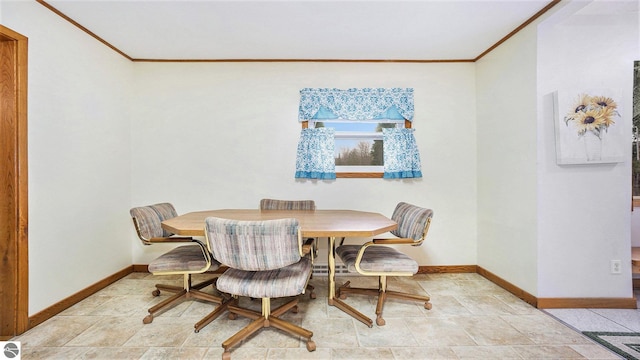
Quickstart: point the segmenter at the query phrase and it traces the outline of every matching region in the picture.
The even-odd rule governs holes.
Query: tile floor
[[[432,297],[433,310],[426,310],[418,303],[390,299],[385,307],[386,326],[369,328],[326,303],[327,278],[316,276],[311,281],[316,286],[317,299],[311,300],[307,295],[300,298],[300,310],[297,314],[289,313],[283,317],[313,331],[317,348],[316,352],[307,352],[304,342],[271,328],[264,329],[232,350],[231,359],[528,359],[616,359],[620,358],[544,312],[534,308],[477,274],[423,274],[410,278],[389,279],[389,288],[398,290],[407,289],[428,294]],[[210,311],[212,305],[189,300],[156,317],[152,324],[143,325],[142,321],[148,307],[161,300],[150,295],[158,279],[146,273],[133,273],[14,339],[21,342],[23,359],[221,359],[221,343],[249,321],[243,318],[232,320],[223,315],[196,334],[192,325]],[[577,312],[562,309],[550,312],[567,323],[589,316],[595,328],[606,316],[618,326],[639,332],[638,312],[619,313],[615,310],[581,310]],[[373,317],[376,300],[355,295],[345,300],[364,313]],[[376,279],[342,276],[337,281],[351,280],[354,287],[375,285]],[[242,299],[240,305],[260,308],[260,302]],[[173,278],[176,284],[180,284],[179,278]]]

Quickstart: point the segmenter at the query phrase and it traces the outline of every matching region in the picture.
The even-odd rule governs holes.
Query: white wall
[[[477,88],[478,172],[477,176],[478,188],[478,265],[532,294],[536,293],[537,254],[536,249],[537,238],[536,171],[536,33],[534,27],[527,27],[477,62]]]
[[[129,105],[132,64],[35,1],[4,1],[2,5],[2,24],[28,37],[29,61],[28,65],[29,195],[29,315],[33,314],[132,264],[128,209],[130,202],[130,148]]]
[[[548,94],[556,90],[595,89],[620,89],[622,96],[617,100],[621,106],[622,117],[613,125],[623,130],[624,138],[631,139],[633,61],[640,59],[637,1],[595,1],[590,3],[572,2],[553,15],[539,27],[538,50],[539,147],[538,184],[539,197],[538,208],[538,257],[539,297],[632,297],[630,253],[631,143],[624,146],[624,161],[616,164],[602,165],[556,166],[554,127]],[[622,274],[610,274],[610,261],[614,259],[622,261]]]
[[[358,64],[336,63],[135,63],[136,106],[132,118],[133,148],[132,203],[137,205],[170,200],[180,213],[213,208],[258,208],[260,198],[314,199],[318,208],[368,210],[390,215],[400,200],[435,209],[435,215],[428,239],[422,247],[411,249],[421,265],[468,265],[476,263],[475,104],[474,65],[467,63],[445,64]],[[415,116],[413,125],[421,154],[423,178],[417,180],[339,179],[332,181],[298,181],[294,178],[296,149],[301,127],[297,120],[299,90],[306,87],[412,87],[415,91]],[[133,250],[135,263],[147,263],[157,253],[136,243]]]

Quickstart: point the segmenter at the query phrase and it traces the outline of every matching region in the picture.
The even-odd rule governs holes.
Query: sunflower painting
[[[581,92],[571,98],[568,94],[555,93],[554,102],[556,116],[557,164],[578,164],[622,162],[623,151],[620,146],[622,138],[621,126],[616,123],[621,121],[618,103],[615,101],[616,97],[610,90]]]

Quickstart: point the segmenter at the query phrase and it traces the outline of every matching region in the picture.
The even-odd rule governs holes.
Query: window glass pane
[[[361,171],[371,171],[371,166],[378,166],[377,171],[381,171],[384,164],[383,147],[383,142],[381,139],[382,128],[391,128],[404,125],[404,121],[397,121],[381,120],[386,122],[376,121],[321,121],[315,122],[314,127],[319,128],[321,127],[334,128],[336,132],[335,147],[335,164],[337,167],[346,166],[353,166],[363,168]]]
[[[354,139],[335,139],[335,162],[336,166],[343,166],[347,165],[354,166],[383,166],[383,151],[382,140]]]

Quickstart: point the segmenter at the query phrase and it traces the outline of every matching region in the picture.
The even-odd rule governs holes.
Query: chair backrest
[[[161,222],[167,219],[170,219],[178,215],[172,204],[168,203],[160,203],[152,205],[140,207],[135,207],[130,210],[130,214],[139,237],[142,242],[146,244],[149,244],[148,240],[153,238],[166,237],[174,235],[161,227]]]
[[[391,231],[392,234],[401,238],[410,238],[421,243],[425,237],[433,215],[433,210],[416,206],[403,202],[397,204],[392,216],[392,220],[396,221],[399,227],[395,230]]]
[[[299,224],[297,220],[291,218],[260,221],[244,221],[207,217],[205,221],[205,233],[210,250],[214,258],[221,263],[232,268],[248,271],[261,271],[277,269],[296,263],[301,259]]]
[[[315,210],[315,204],[314,200],[287,200],[265,199],[260,200],[260,209],[263,210]]]

